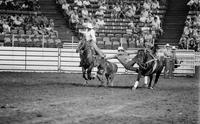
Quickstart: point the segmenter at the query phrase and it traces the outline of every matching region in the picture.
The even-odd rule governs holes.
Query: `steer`
[[[107,82],[107,84],[103,86],[106,86],[108,86],[110,83],[110,86],[113,86],[113,80],[116,73],[118,69],[118,66],[114,63],[108,61],[104,59],[100,59],[98,60],[97,73],[97,77],[101,83],[103,85],[104,83],[104,78],[106,78]]]

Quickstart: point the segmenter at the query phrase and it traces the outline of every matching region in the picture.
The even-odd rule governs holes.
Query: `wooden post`
[[[195,66],[195,79],[196,77],[199,81],[200,79],[200,66]]]
[[[72,36],[72,51],[74,48],[74,36]]]

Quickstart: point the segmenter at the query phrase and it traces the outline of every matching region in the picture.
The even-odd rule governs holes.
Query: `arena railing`
[[[76,73],[81,73],[81,68],[78,66],[80,62],[79,54],[75,52],[75,49],[57,48],[43,48],[23,47],[0,47],[0,63],[1,67],[0,70],[3,71],[11,71],[30,72],[28,71],[35,72],[57,72]],[[175,70],[174,74],[190,75],[194,75],[195,73],[195,66],[199,66],[200,64],[200,57],[196,55],[194,51],[180,50],[178,50],[177,57],[185,62],[181,63],[181,67]],[[116,63],[117,64],[119,68],[118,70],[118,74],[134,74],[134,72],[127,71],[118,61],[118,60],[113,59],[109,61]],[[117,53],[117,50],[103,50],[104,53],[108,56],[109,56],[113,55]],[[134,50],[129,50],[126,52],[130,52]],[[97,70],[95,68],[93,72]]]

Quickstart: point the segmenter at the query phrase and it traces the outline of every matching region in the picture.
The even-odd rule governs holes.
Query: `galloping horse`
[[[164,61],[164,57],[160,57],[160,59],[156,59],[149,51],[144,49],[140,49],[139,51],[138,49],[137,55],[133,58],[133,62],[134,61],[139,65],[138,76],[137,74],[137,79],[133,88],[133,89],[137,88],[139,81],[142,75],[145,76],[149,76],[150,80],[148,86],[148,88],[153,89],[154,87],[157,83],[160,75],[162,71],[165,64]],[[154,74],[156,74],[155,80],[153,86],[151,86],[151,84],[153,77]]]
[[[82,42],[81,43],[79,48],[80,50],[80,60],[81,58],[80,66],[82,67],[82,71],[83,77],[84,78],[86,82],[85,82],[86,84],[88,80],[94,79],[95,78],[91,76],[91,72],[93,68],[93,67],[97,66],[97,60],[96,58],[100,56],[96,55],[95,56],[95,51],[92,47],[89,42],[85,41],[84,41]],[[86,75],[87,73],[87,77]]]

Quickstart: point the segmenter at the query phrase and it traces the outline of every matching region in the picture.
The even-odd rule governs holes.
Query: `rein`
[[[157,61],[159,59],[157,59],[150,53],[149,52],[150,56],[154,59],[152,59],[146,62],[147,63],[154,62],[152,61]]]

